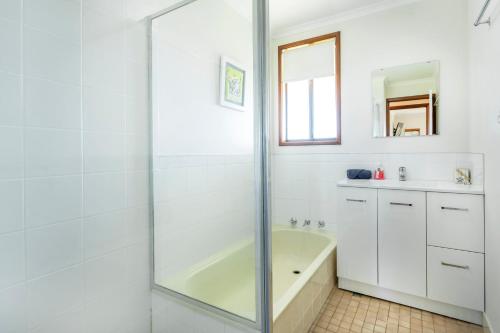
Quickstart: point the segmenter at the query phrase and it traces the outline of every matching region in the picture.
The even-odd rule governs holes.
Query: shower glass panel
[[[259,169],[260,158],[255,158],[257,113],[254,108],[253,83],[254,61],[252,0],[197,0],[166,12],[152,20],[152,69],[153,155],[154,236],[154,287],[172,295],[244,321],[256,321],[258,285],[256,262],[256,227],[258,223]]]

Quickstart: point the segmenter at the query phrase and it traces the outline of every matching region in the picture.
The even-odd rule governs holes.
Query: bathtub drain
[[[302,272],[298,270],[294,270],[293,273],[298,275],[299,274]]]

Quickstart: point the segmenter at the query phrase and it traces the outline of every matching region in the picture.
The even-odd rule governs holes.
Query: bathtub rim
[[[291,304],[294,299],[314,275],[327,258],[332,254],[336,247],[336,236],[333,232],[329,231],[310,229],[280,225],[273,226],[273,231],[284,230],[297,232],[310,233],[326,237],[329,241],[327,245],[305,270],[301,274],[301,275],[286,291],[278,300],[273,300],[273,322],[277,320],[281,314],[285,311],[289,304]]]
[[[272,321],[275,322],[293,300],[309,281],[324,262],[335,249],[337,245],[336,236],[334,232],[309,228],[294,227],[278,224],[273,224],[271,232],[284,231],[318,235],[327,238],[329,242],[314,259],[301,274],[299,278],[294,282],[278,300],[272,300],[273,312]],[[253,238],[248,238],[234,244],[210,256],[198,263],[181,272],[177,272],[174,276],[168,279],[164,279],[156,283],[163,288],[171,289],[173,292],[192,298],[193,296],[185,294],[185,285],[186,281],[210,266],[218,263],[226,258],[233,253],[241,250],[256,243]],[[172,289],[165,285],[170,285],[182,286],[182,290]],[[223,311],[230,312],[230,310],[224,309],[219,309]]]

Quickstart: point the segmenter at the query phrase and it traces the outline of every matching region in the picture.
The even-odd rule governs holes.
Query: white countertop
[[[383,180],[376,180],[372,179],[366,180],[357,180],[345,179],[338,182],[336,186],[343,187],[374,188],[379,189],[407,190],[414,191],[441,192],[451,193],[474,194],[484,194],[484,190],[482,185],[463,185],[445,181],[402,181],[389,179]]]

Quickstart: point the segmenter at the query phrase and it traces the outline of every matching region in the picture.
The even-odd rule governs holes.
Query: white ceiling
[[[378,5],[395,3],[400,2],[397,0],[269,0],[270,22],[270,26],[272,33],[285,30],[284,29],[309,22],[343,14],[367,7]]]

